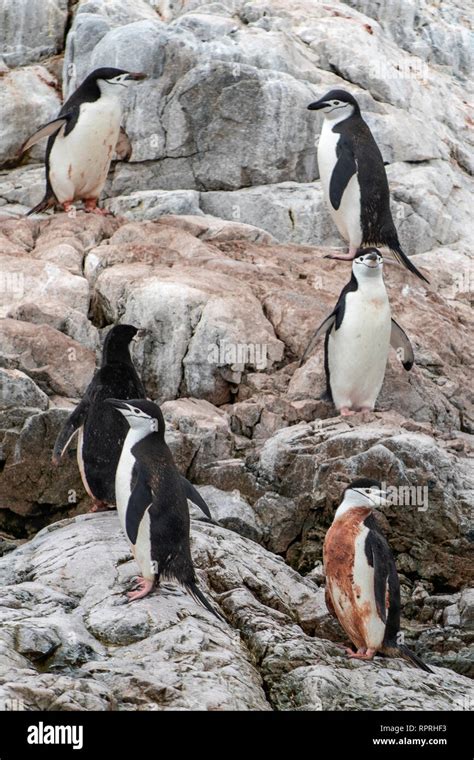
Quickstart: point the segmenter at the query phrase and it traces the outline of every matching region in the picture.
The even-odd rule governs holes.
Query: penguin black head
[[[360,478],[351,482],[344,491],[341,507],[359,506],[378,507],[386,504],[386,494],[382,489],[382,484],[377,480],[366,478]]]
[[[81,86],[81,90],[87,91],[98,88],[101,95],[113,95],[120,96],[132,81],[138,81],[147,77],[144,73],[136,72],[129,72],[122,69],[110,67],[102,67],[95,70],[88,75]]]
[[[162,412],[158,405],[146,399],[134,399],[125,401],[118,399],[107,399],[105,402],[111,405],[124,416],[131,428],[142,433],[141,439],[152,433],[159,433],[160,437],[164,438],[165,428],[165,424]]]
[[[124,324],[119,324],[111,328],[106,337],[104,342],[103,351],[102,365],[118,362],[131,362],[129,347],[130,342],[136,337],[140,337],[143,331],[132,325]]]
[[[360,115],[360,108],[355,98],[347,91],[340,89],[330,90],[325,96],[307,106],[308,110],[322,110],[325,117],[330,120],[338,122],[346,119],[355,114]]]
[[[377,248],[371,247],[366,248],[359,248],[353,261],[352,268],[353,273],[359,282],[360,281],[369,278],[377,278],[382,275],[383,265],[383,256]]]

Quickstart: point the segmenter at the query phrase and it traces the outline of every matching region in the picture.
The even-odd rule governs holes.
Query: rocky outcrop
[[[129,605],[123,596],[137,570],[114,513],[83,516],[51,525],[29,542],[0,561],[2,631],[0,699],[16,700],[26,710],[43,710],[266,710],[425,709],[463,710],[471,681],[445,668],[435,667],[432,676],[417,670],[400,659],[377,660],[370,664],[347,660],[341,646],[327,639],[327,618],[322,589],[252,541],[221,528],[193,522],[193,554],[203,588],[214,597],[228,622],[220,622],[179,588],[165,583],[157,593]]]
[[[133,219],[155,219],[165,213],[194,214],[203,212],[265,228],[282,242],[330,245],[340,241],[322,203],[315,148],[322,118],[305,110],[308,103],[332,87],[344,86],[357,96],[388,166],[401,241],[411,255],[439,245],[448,246],[466,237],[473,167],[466,94],[470,33],[465,16],[455,2],[443,3],[443,9],[414,3],[335,2],[327,4],[302,1],[289,7],[287,2],[233,2],[231,6],[186,2],[177,4],[96,0],[76,6],[66,41],[62,82],[64,95],[69,94],[92,68],[112,62],[125,68],[145,71],[149,78],[127,94],[124,123],[134,145],[131,162],[116,164],[105,192],[110,209]],[[40,200],[42,193],[33,170],[17,174],[22,191],[16,194],[8,176],[0,185],[0,194],[12,213]],[[5,134],[5,160],[11,160],[25,138],[15,110],[11,115],[12,138]],[[31,128],[45,120],[52,107],[42,97],[25,121]],[[27,99],[32,87],[20,81],[12,86]],[[27,70],[12,70],[7,77],[25,77]],[[53,80],[57,69],[45,60]]]
[[[79,212],[73,221],[63,214],[47,222],[6,220],[0,228],[13,261],[36,264],[45,251],[69,251],[71,258],[62,260],[63,277],[84,283],[77,291],[91,294],[92,324],[86,298],[70,313],[60,303],[70,297],[61,278],[55,281],[58,295],[32,305],[29,293],[13,294],[9,316],[0,325],[9,347],[3,354],[2,437],[1,526],[7,535],[26,537],[53,519],[89,509],[78,473],[72,446],[58,470],[49,465],[55,435],[92,376],[97,349],[111,321],[133,322],[147,331],[145,337],[134,348],[134,360],[146,384],[148,394],[160,402],[167,422],[167,440],[182,472],[199,485],[219,524],[261,544],[305,575],[321,562],[322,541],[345,484],[361,473],[410,490],[410,498],[383,511],[379,517],[397,556],[411,634],[429,654],[432,646],[439,659],[465,674],[471,670],[464,653],[469,635],[452,628],[453,614],[444,622],[428,599],[437,596],[454,605],[453,597],[469,584],[469,527],[471,480],[468,431],[472,429],[468,383],[470,360],[465,351],[470,318],[464,293],[444,268],[431,271],[431,289],[407,282],[403,269],[387,266],[386,279],[395,316],[407,330],[415,347],[416,367],[407,374],[393,356],[375,414],[344,422],[321,396],[324,386],[321,345],[300,370],[296,363],[315,327],[332,307],[340,289],[344,266],[321,258],[323,251],[305,246],[280,245],[262,231],[240,223],[228,223],[210,216],[165,216],[154,222],[94,219]],[[419,588],[428,602],[419,602]],[[440,324],[446,338],[440,344]]]
[[[0,578],[7,586],[2,598],[1,697],[20,699],[28,709],[466,709],[472,645],[472,574],[470,567],[473,419],[470,354],[472,262],[470,197],[473,167],[467,100],[469,55],[467,19],[458,2],[331,2],[244,0],[223,3],[99,0],[77,2],[18,2],[18,15],[2,25],[0,160],[0,551]],[[181,471],[200,488],[219,526],[193,522],[193,553],[204,588],[225,613],[227,624],[218,623],[180,590],[166,586],[156,595],[125,608],[123,594],[136,570],[113,513],[92,516],[75,461],[74,443],[57,470],[49,463],[56,434],[91,379],[106,332],[114,322],[131,322],[147,331],[132,353],[149,396],[161,404],[167,425],[166,438]],[[392,354],[375,414],[343,420],[322,395],[325,385],[321,343],[301,369],[297,365],[313,331],[333,307],[350,267],[324,258],[328,250],[343,245],[325,207],[315,157],[322,117],[307,111],[306,105],[332,87],[348,88],[357,97],[387,163],[394,217],[403,246],[430,279],[428,288],[388,261],[384,275],[393,313],[412,339],[416,366],[407,374]],[[394,549],[401,580],[403,617],[408,642],[436,668],[429,678],[397,659],[347,663],[338,644],[345,635],[325,610],[322,542],[345,484],[362,473],[396,487],[401,498],[376,516]],[[43,143],[19,158],[23,140],[57,113],[61,102],[94,67],[111,64],[146,72],[148,78],[127,93],[123,121],[134,147],[130,162],[114,162],[101,201],[116,217],[74,213],[21,218],[44,195]]]
[[[2,50],[1,54],[4,64],[10,68],[23,66],[58,53],[63,49],[64,39],[68,14],[68,0],[19,0],[15,4],[14,13],[7,0],[3,0],[0,4],[0,13],[2,20]]]

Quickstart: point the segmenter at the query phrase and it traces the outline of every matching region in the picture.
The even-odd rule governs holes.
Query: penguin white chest
[[[353,409],[373,409],[383,382],[390,344],[391,319],[389,302],[384,288],[376,289],[372,287],[359,289],[346,295],[343,320],[338,330],[333,327],[329,335],[328,348],[328,360],[331,391],[336,408],[347,407]]]
[[[330,213],[342,237],[352,246],[359,247],[363,240],[361,220],[361,198],[357,172],[351,177],[342,194],[339,208],[334,208],[330,199],[330,188],[332,175],[339,170],[338,164],[337,145],[341,137],[340,132],[334,132],[330,121],[325,120],[322,129],[318,145],[318,166],[325,199]]]
[[[77,121],[70,133],[64,136],[65,127],[63,127],[54,142],[49,158],[49,179],[54,192],[59,202],[88,198],[97,198],[103,188],[118,139],[122,114],[120,101],[118,97],[103,96],[96,101],[82,104]]]

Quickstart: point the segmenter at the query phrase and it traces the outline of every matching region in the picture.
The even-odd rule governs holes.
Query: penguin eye
[[[334,99],[333,104],[337,106],[338,105],[340,104],[340,101],[336,100],[335,101]]]
[[[135,408],[134,407],[134,412],[139,415],[141,413],[139,409]]]
[[[362,256],[360,257],[359,258],[359,262],[363,263],[364,259],[364,257]]]

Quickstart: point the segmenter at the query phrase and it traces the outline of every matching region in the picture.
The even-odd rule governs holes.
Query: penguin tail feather
[[[427,665],[423,661],[423,660],[405,645],[399,645],[398,649],[400,654],[403,658],[422,670],[429,673],[435,672]]]
[[[56,202],[54,195],[50,194],[46,194],[42,200],[42,201],[29,211],[27,212],[26,217],[36,213],[40,213],[54,206]]]
[[[217,527],[221,527],[219,522],[218,522],[212,518],[210,518],[203,516],[205,517],[200,517],[198,518],[200,523],[208,524],[213,525]]]
[[[405,254],[400,245],[398,241],[392,241],[388,244],[390,249],[393,253],[398,262],[402,264],[411,272],[428,284],[429,284],[429,280],[421,273],[413,263],[409,257]]]
[[[186,589],[195,600],[203,606],[222,622],[227,622],[223,616],[213,607],[202,592],[198,586],[193,580],[184,584]]]

